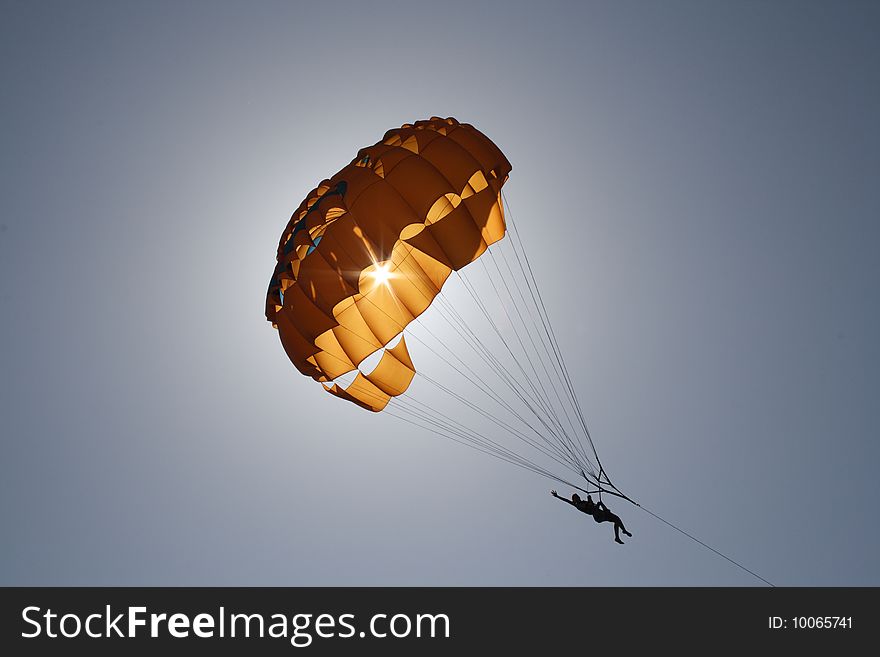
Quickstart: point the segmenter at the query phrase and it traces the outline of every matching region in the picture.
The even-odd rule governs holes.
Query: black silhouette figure
[[[615,541],[620,544],[624,543],[620,538],[619,533],[621,529],[626,536],[631,537],[631,533],[627,531],[620,518],[615,514],[611,512],[603,502],[594,503],[590,494],[588,494],[587,500],[582,500],[577,493],[573,493],[571,500],[560,497],[555,490],[551,490],[551,494],[556,498],[561,500],[575,507],[581,511],[592,516],[596,523],[607,522],[612,522],[614,525]]]

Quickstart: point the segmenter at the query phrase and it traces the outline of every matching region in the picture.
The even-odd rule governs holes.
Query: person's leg
[[[613,525],[615,537],[615,542],[622,544],[624,542],[620,539],[619,534],[619,523],[614,521]]]
[[[619,530],[622,529],[626,535],[631,536],[626,530],[623,526],[622,522],[619,517],[612,513],[608,511],[608,519],[614,523],[615,541],[619,543],[623,543],[619,537]]]

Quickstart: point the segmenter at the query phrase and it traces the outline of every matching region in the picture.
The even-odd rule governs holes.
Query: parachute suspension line
[[[465,332],[465,338],[470,337],[471,341],[483,347],[483,353],[471,342],[467,343],[481,358],[514,392],[525,403],[523,395],[530,397],[534,403],[538,403],[537,399],[531,398],[527,391],[517,384],[516,379],[484,345],[477,335],[470,329],[464,320],[440,294],[436,294],[434,301],[440,315],[457,333]],[[429,297],[416,285],[415,289],[430,302]],[[455,353],[450,350],[463,365],[468,367]],[[493,359],[494,363],[487,361],[487,355]]]
[[[549,441],[533,426],[527,421],[499,396],[490,391],[487,387],[481,385],[473,378],[466,374],[435,350],[432,346],[411,331],[410,335],[456,371],[460,376],[469,381],[478,389],[505,408],[527,426],[553,451],[567,462],[563,463],[554,455],[546,454],[566,467],[572,467],[564,453],[559,452],[559,448]],[[540,448],[515,429],[495,416],[461,397],[449,391],[453,395],[493,422],[506,429],[525,442],[540,450]],[[477,379],[478,375],[432,332],[420,323],[423,328],[434,338],[436,343],[441,344]],[[386,312],[367,299],[369,303],[394,321]],[[432,381],[423,373],[422,378]]]
[[[549,398],[542,386],[543,396],[539,394],[533,382],[525,371],[520,362],[501,333],[491,316],[487,311],[484,304],[480,304],[472,284],[459,272],[455,272],[475,303],[487,320],[495,333],[523,375],[524,379],[529,383],[536,395],[544,401],[544,409],[551,409],[547,412],[549,416],[553,416],[551,407],[549,402]],[[505,307],[504,309],[505,313],[508,317],[508,321],[513,324]],[[532,366],[536,381],[537,379],[537,374]],[[492,282],[493,289],[497,289]]]
[[[408,393],[392,400],[395,406],[440,429],[458,436],[470,446],[475,446],[481,451],[506,461],[519,465],[544,476],[557,479],[552,473],[529,459],[492,440],[476,430],[470,429],[458,422],[418,401]],[[561,465],[570,469],[577,474],[571,466],[556,458],[538,445],[519,434],[514,434],[520,436],[522,440],[548,456]],[[403,403],[406,398],[411,402],[425,409],[412,408]]]
[[[455,310],[438,294],[435,298],[440,315],[454,330],[463,335],[468,344],[514,393],[520,400],[558,441],[560,445],[565,446],[565,442],[544,419],[529,400],[538,403],[518,383],[516,379],[483,344],[483,353],[467,339],[468,337],[482,345],[479,338]],[[444,358],[426,342],[410,330],[410,335],[443,360],[464,377],[506,409],[532,430],[544,442],[577,467],[583,467],[573,454],[570,459],[560,452],[558,447],[552,444],[532,425],[527,421],[494,391],[490,394],[486,388],[454,366],[449,360]],[[478,380],[479,376],[459,355],[441,340],[417,318],[415,321],[439,344],[443,345],[461,365]],[[444,311],[447,307],[454,315],[452,319]],[[416,286],[417,290],[428,299],[427,295]]]
[[[486,413],[486,411],[441,384],[422,372],[421,377],[436,387],[440,388],[459,401],[510,432],[524,442],[546,454],[565,467],[576,471],[577,467],[573,462],[570,457],[560,450],[556,444],[550,441],[530,423],[514,410],[510,409],[511,414],[518,419],[536,434],[547,448],[541,447],[522,433],[501,420]],[[446,362],[451,366],[453,364]]]
[[[643,506],[636,504],[645,512],[702,546],[733,564],[771,587],[775,587],[775,585],[763,577],[719,551],[713,548],[699,539],[656,514]]]
[[[529,459],[492,440],[480,432],[470,429],[448,418],[444,421],[442,414],[440,419],[424,415],[413,409],[400,404],[400,398],[396,398],[395,405],[417,417],[439,429],[457,436],[469,444],[477,446],[483,451],[506,461],[517,464],[539,474],[545,475],[552,474],[548,470]]]
[[[440,389],[483,416],[522,439],[522,435],[505,422],[497,418],[462,396],[436,381],[422,371],[421,377],[436,387]],[[551,442],[524,418],[512,408],[507,408],[513,415],[533,431],[538,438],[555,454],[565,462],[565,466],[569,468],[575,467],[567,457],[565,453],[561,452],[558,446]],[[448,360],[443,359],[451,367],[464,377],[469,378]],[[443,358],[425,342],[414,336],[418,340],[440,358]]]
[[[540,413],[536,411],[527,394],[517,383],[515,378],[495,358],[492,353],[486,350],[482,352],[468,341],[468,332],[474,337],[464,323],[457,326],[440,312],[441,316],[448,322],[453,329],[459,331],[466,342],[477,354],[499,377],[557,440],[561,440],[552,427],[548,425]],[[496,397],[496,401],[530,428],[545,441],[544,435],[527,421],[496,393],[491,394],[484,389],[485,394]],[[479,378],[472,368],[465,363],[456,352],[444,344],[444,346],[461,365],[477,378]],[[435,334],[422,323],[416,320],[425,331],[439,343],[443,344]],[[427,343],[411,333],[417,340],[436,353]],[[447,364],[453,365],[447,360]]]
[[[507,458],[470,441],[460,439],[440,429],[433,429],[429,426],[427,426],[416,420],[412,420],[402,415],[399,415],[389,410],[384,411],[391,416],[424,430],[442,437],[453,442],[464,446],[514,465],[521,468],[532,469],[527,466]]]
[[[616,492],[608,490],[588,479],[596,488],[591,490],[579,486],[557,475],[527,458],[492,440],[481,433],[466,427],[460,423],[416,400],[410,393],[406,393],[407,400],[423,407],[426,411],[410,408],[403,404],[403,395],[392,398],[389,402],[404,411],[408,412],[418,419],[437,427],[440,431],[427,427],[414,421],[386,410],[388,414],[409,423],[494,457],[589,494],[605,492],[632,501]],[[583,471],[579,472],[568,463],[564,462],[508,425],[493,418],[474,405],[468,402],[450,390],[423,374],[422,377],[495,422],[499,422],[515,436],[573,472],[587,478]],[[460,440],[448,434],[460,436]],[[385,399],[373,394],[376,399]],[[433,417],[429,411],[436,413]]]
[[[518,294],[523,306],[528,314],[530,322],[528,324],[523,318],[522,323],[526,326],[530,341],[537,353],[539,349],[535,344],[530,331],[527,329],[530,325],[534,328],[538,337],[538,341],[547,357],[557,381],[565,387],[565,382],[541,331],[537,328],[537,323],[532,312],[532,306],[526,299],[521,285],[517,285]],[[554,393],[577,440],[577,446],[586,461],[590,462],[573,422],[568,412],[567,406],[560,396],[556,385],[542,358],[541,361],[543,369],[553,389]],[[517,279],[502,247],[499,252],[512,281]],[[490,253],[491,260],[498,270],[502,280],[507,288],[512,300],[512,295],[506,282],[507,278],[501,272],[494,254]],[[578,413],[572,403],[568,400],[574,414]],[[515,307],[519,313],[519,305],[513,301]],[[589,436],[585,435],[589,441]]]
[[[546,404],[527,374],[523,372],[523,378],[532,390],[533,395],[528,395],[516,377],[505,367],[501,361],[451,305],[442,300],[438,305],[444,312],[448,312],[458,321],[460,329],[465,332],[465,337],[469,339],[469,344],[483,361],[499,375],[510,387],[514,386],[524,394],[529,396],[533,403],[553,422],[554,418],[547,410]],[[512,359],[522,372],[522,367],[511,352]],[[554,435],[561,440],[561,436],[554,431]],[[485,312],[478,302],[478,307]],[[553,423],[558,428],[558,422]]]
[[[550,457],[556,462],[574,473],[578,474],[578,467],[569,460],[565,454],[560,452],[557,446],[544,440],[544,446],[518,431],[513,430],[510,426],[503,422],[495,422],[512,433],[523,442]],[[423,374],[423,378],[437,388],[478,413],[484,416],[484,411],[448,387]]]
[[[507,208],[512,239],[511,245],[521,273],[526,284],[545,333],[550,344],[556,361],[567,387],[567,391],[598,462],[599,458],[583,415],[560,348],[551,324],[546,308],[520,235],[512,214],[507,197],[503,196]]]
[[[477,295],[472,285],[469,281],[459,274],[460,279],[477,306],[482,312],[493,329],[523,373],[527,381],[529,379],[518,359],[513,353],[494,321],[485,309],[484,304],[480,303]],[[558,416],[554,411],[544,411],[558,428],[564,438],[557,434],[557,438],[562,442],[566,449],[571,455],[574,462],[578,463],[580,468],[588,467],[592,469],[594,468],[593,464],[588,459],[583,463],[572,443],[571,439],[568,435]],[[509,320],[513,323],[508,314]],[[496,292],[497,295],[497,288],[495,288]],[[505,314],[507,312],[505,307]],[[534,375],[537,377],[537,373]],[[549,404],[549,398],[547,403]]]
[[[449,437],[457,436],[461,439],[455,442],[462,442],[476,448],[485,453],[508,462],[520,465],[525,467],[528,462],[524,459],[518,458],[507,450],[496,448],[488,439],[484,440],[479,439],[469,432],[459,430],[450,425],[445,424],[430,417],[421,415],[409,408],[401,405],[401,410],[409,413],[417,419],[428,423]],[[393,413],[388,413],[395,417],[407,419]],[[396,401],[395,406],[400,405]]]
[[[467,374],[433,348],[429,343],[421,338],[410,330],[410,335],[436,356],[452,368],[463,378],[469,381],[491,399],[506,409],[519,420],[533,431],[554,453],[551,457],[558,461],[558,457],[565,459],[565,454],[559,452],[558,448],[546,439],[541,433],[510,406],[507,402],[488,387],[480,385],[474,377],[478,378],[477,374],[465,363],[445,343],[444,346],[461,364],[473,377]],[[424,373],[420,371],[420,377],[443,389],[466,405],[496,424],[531,445],[537,448],[535,444],[516,429],[493,414],[460,396],[433,380]],[[419,322],[420,326],[433,337],[436,343],[443,344],[436,335]],[[572,466],[566,463],[567,468]]]
[[[389,402],[395,401],[400,408],[421,420],[452,433],[459,435],[462,439],[479,446],[480,451],[527,468],[539,474],[550,476],[546,470],[527,458],[492,440],[479,432],[469,429],[460,423],[416,400],[411,394],[407,394],[408,401],[425,408],[424,412],[418,408],[411,408],[404,404],[402,396],[392,398]],[[501,422],[503,426],[520,439],[563,466],[575,471],[571,465],[561,460],[541,446],[511,427]],[[362,391],[366,395],[382,401],[386,399],[368,391]],[[491,420],[498,422],[475,406],[471,406],[476,410],[482,413]],[[401,417],[390,412],[393,417]]]
[[[397,398],[401,405],[405,398],[420,408],[415,409],[413,412],[418,411],[429,417],[433,414],[435,418],[439,416],[439,422],[443,422],[459,431],[468,432],[481,436],[485,441],[500,450],[507,452],[511,457],[534,464],[533,462],[521,455],[473,430],[469,429],[459,422],[440,412],[417,400],[408,393]],[[552,459],[564,467],[572,467],[549,452],[540,445],[535,443],[519,432],[512,431],[512,433],[528,444]]]
[[[478,442],[466,437],[457,438],[455,434],[442,427],[433,428],[420,422],[427,422],[430,424],[436,424],[427,419],[418,417],[414,420],[386,409],[385,413],[391,416],[402,420],[420,428],[476,450],[483,453],[506,462],[534,471],[534,469],[514,459],[509,458],[501,452],[487,448]]]
[[[464,337],[471,339],[470,345],[475,351],[517,395],[562,445],[566,445],[563,438],[565,432],[557,418],[542,408],[548,418],[555,426],[562,435],[553,430],[527,401],[522,398],[525,392],[514,377],[468,325],[452,306],[446,306],[447,310],[452,313],[459,323],[459,328],[465,331]],[[474,296],[477,307],[482,307]],[[438,306],[443,309],[444,299]],[[572,454],[572,458],[577,462],[577,457]],[[528,382],[530,379],[524,374]],[[539,405],[536,399],[532,400]]]
[[[591,479],[584,472],[584,466],[578,457],[574,455],[561,438],[536,410],[529,400],[536,401],[519,385],[514,377],[485,345],[462,317],[439,293],[434,299],[440,315],[451,327],[462,335],[466,342],[525,405],[566,450],[568,454],[561,453],[558,446],[551,442],[530,423],[518,413],[501,397],[478,383],[479,375],[453,350],[417,318],[415,322],[433,338],[435,343],[442,345],[473,377],[467,375],[451,362],[438,353],[431,345],[410,330],[409,334],[463,377],[526,425],[530,429],[556,454],[565,459],[564,463],[515,430],[508,424],[477,406],[421,372],[421,377],[438,387],[498,425],[508,430],[521,440],[549,456],[562,465],[581,475],[589,482],[597,486],[597,490],[602,488],[595,476]],[[483,309],[467,280],[459,276],[479,308]],[[595,465],[584,455],[588,467],[595,471]],[[427,298],[423,291],[416,286],[417,290]],[[481,346],[482,350],[478,349],[475,343]],[[557,417],[556,424],[560,424]]]
[[[543,401],[543,410],[564,435],[565,430],[554,411],[536,371],[534,380],[527,374],[518,357],[514,353],[498,327],[486,309],[484,304],[479,301],[478,296],[472,283],[459,272],[456,272],[463,285],[503,345],[522,374],[524,379],[530,386],[537,397]],[[542,394],[538,392],[535,386],[535,380],[541,387]],[[512,321],[505,307],[503,308],[510,324]],[[485,350],[491,354],[490,350],[484,346]],[[493,288],[497,290],[492,282]],[[531,366],[533,371],[535,367]]]
[[[542,325],[553,348],[554,355],[564,376],[573,404],[589,442],[597,462],[601,467],[601,462],[590,434],[580,404],[574,391],[574,387],[549,318],[543,299],[513,217],[506,197],[502,192],[502,196],[507,207],[511,233],[516,239],[511,241],[515,255],[526,280],[530,293],[541,318]],[[609,486],[617,490],[605,473]],[[523,252],[521,258],[519,251]],[[516,247],[519,242],[519,250]],[[629,499],[621,494],[625,499]]]
[[[573,433],[574,439],[565,432],[571,448],[580,454],[586,463],[593,467],[585,452],[572,422],[546,367],[544,359],[538,356],[541,366],[571,428]],[[514,299],[509,286],[495,259],[491,249],[489,249],[490,259],[494,265],[510,299],[519,319],[525,330],[534,351],[538,355],[538,350],[518,305]],[[517,336],[518,341],[536,377],[544,388],[530,355],[519,335],[518,325],[512,320],[501,295],[493,281],[492,286],[501,302],[507,317]],[[490,282],[492,280],[484,259],[482,263]],[[558,417],[554,408],[554,414]]]
[[[482,445],[467,438],[459,439],[440,429],[435,429],[388,410],[384,411],[393,417],[397,418],[435,434],[499,459],[535,473],[588,494],[596,493],[598,490],[590,490],[577,485],[521,457],[514,459],[508,458],[502,454],[486,448]]]
[[[455,331],[462,335],[468,345],[532,412],[539,421],[562,443],[563,439],[553,428],[549,427],[534,407],[538,406],[546,413],[551,422],[555,419],[541,404],[541,397],[535,389],[528,376],[523,372],[525,380],[531,386],[534,396],[529,394],[527,390],[519,383],[517,379],[491,351],[455,309],[442,295],[438,294],[434,299],[439,314]],[[476,376],[472,369],[464,363],[458,355],[450,349],[450,353],[469,371]],[[560,425],[559,430],[564,434],[564,430]],[[507,410],[514,412],[507,404]],[[522,368],[514,356],[514,361]],[[425,331],[431,332],[426,326]],[[557,418],[555,424],[559,425]]]

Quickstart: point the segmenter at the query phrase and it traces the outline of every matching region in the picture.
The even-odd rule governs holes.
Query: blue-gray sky
[[[878,444],[880,226],[880,9],[869,2],[695,2],[445,3],[3,2],[0,32],[0,203],[0,343],[2,455],[0,462],[0,584],[331,585],[752,585],[761,583],[635,508],[615,505],[636,536],[623,548],[602,528],[548,497],[550,482],[334,399],[292,367],[262,313],[280,230],[306,193],[393,126],[438,114],[473,123],[495,141],[514,165],[505,193],[524,238],[600,454],[619,486],[665,517],[779,585],[879,585]]]

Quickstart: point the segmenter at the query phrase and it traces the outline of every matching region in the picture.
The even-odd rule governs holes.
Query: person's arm
[[[607,511],[608,510],[607,508],[602,501],[599,501],[596,505],[596,507],[603,511]]]
[[[569,504],[573,505],[575,504],[571,501],[565,498],[559,496],[555,490],[551,490],[551,495],[556,498]]]

